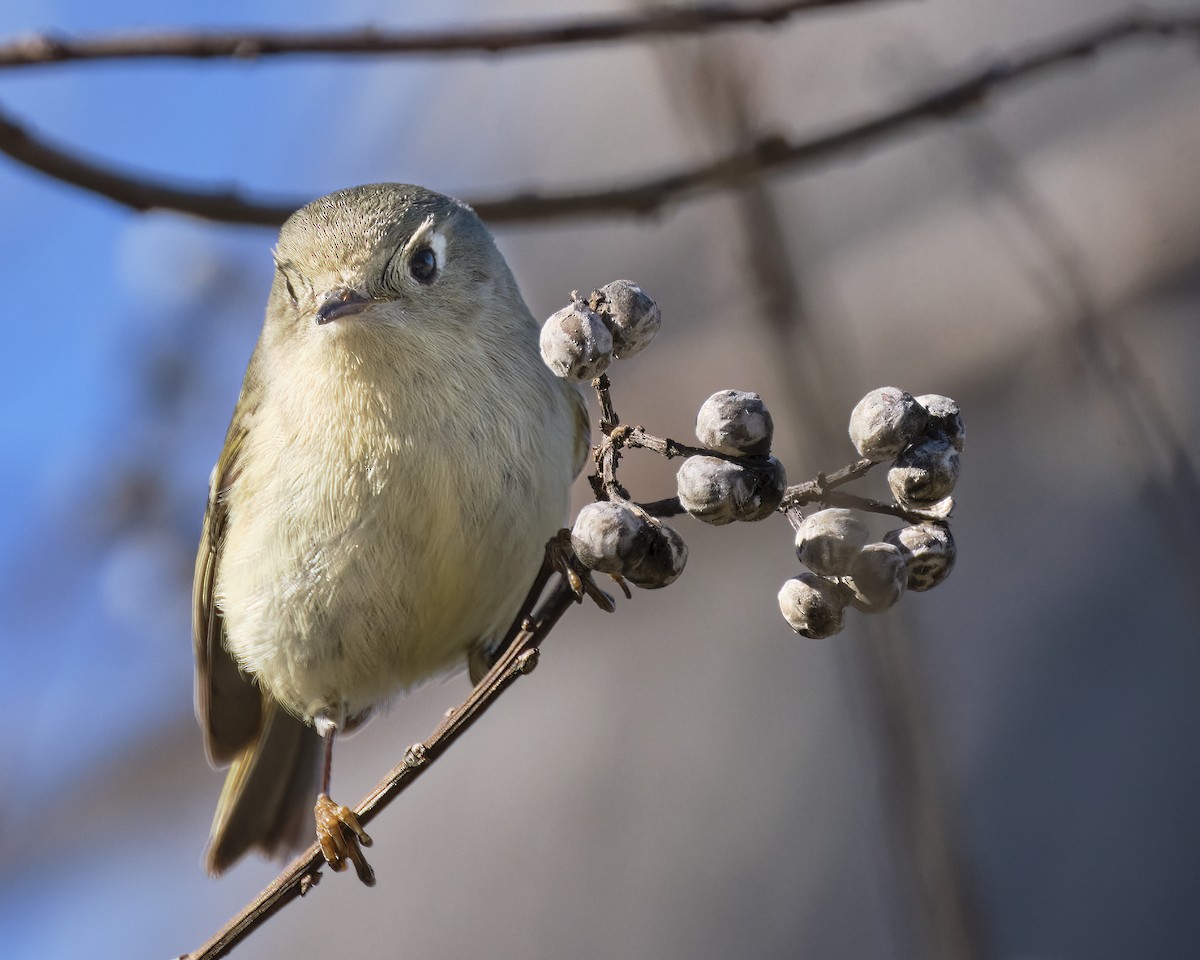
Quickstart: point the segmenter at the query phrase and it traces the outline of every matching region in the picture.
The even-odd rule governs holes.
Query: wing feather
[[[262,385],[256,369],[256,354],[251,360],[222,452],[210,478],[209,492],[196,563],[193,590],[193,632],[196,684],[195,695],[196,709],[210,762],[223,766],[233,761],[258,734],[262,721],[262,695],[253,682],[241,669],[225,647],[223,618],[214,597],[228,517],[227,491],[238,475],[250,425],[261,400]]]

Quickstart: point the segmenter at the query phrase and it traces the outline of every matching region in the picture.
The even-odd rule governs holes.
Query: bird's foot
[[[344,871],[347,859],[353,863],[359,879],[367,886],[375,885],[375,874],[362,852],[360,846],[370,846],[372,842],[354,812],[347,807],[335,804],[326,793],[321,793],[318,797],[314,809],[318,842],[325,860],[334,871]]]
[[[548,542],[546,550],[547,559],[551,566],[566,579],[580,603],[585,596],[589,597],[603,610],[610,612],[615,611],[615,604],[611,596],[599,588],[594,579],[593,572],[580,561],[571,545],[570,530],[563,528]],[[631,595],[622,578],[612,577],[623,590],[627,598]]]

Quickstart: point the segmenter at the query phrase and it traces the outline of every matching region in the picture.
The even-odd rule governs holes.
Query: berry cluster
[[[809,569],[785,582],[778,597],[782,615],[798,634],[817,639],[834,635],[842,629],[844,611],[849,605],[865,613],[878,613],[893,606],[906,590],[925,591],[941,583],[951,573],[957,550],[946,520],[954,503],[950,496],[958,478],[965,431],[958,405],[949,398],[933,394],[916,397],[890,386],[871,391],[853,408],[848,434],[863,459],[860,475],[873,465],[892,459],[887,482],[896,502],[895,509],[878,511],[911,515],[919,521],[887,533],[881,542],[870,542],[868,526],[847,507],[829,507],[815,512],[797,523],[796,548],[798,558]]]
[[[915,397],[894,387],[884,387],[872,391],[860,400],[852,412],[849,429],[850,437],[860,455],[874,463],[895,460],[888,474],[889,486],[898,503],[913,507],[930,507],[950,495],[958,479],[965,432],[958,404],[950,398],[934,394]]]
[[[699,409],[696,425],[696,436],[711,453],[690,455],[677,472],[677,493],[680,504],[687,513],[707,523],[721,525],[737,521],[757,521],[767,518],[779,508],[787,489],[786,473],[781,462],[769,454],[773,425],[770,414],[758,394],[726,389],[713,395]]]
[[[540,338],[540,349],[544,361],[557,376],[579,382],[592,380],[605,372],[614,358],[631,357],[646,348],[657,334],[661,323],[661,312],[656,302],[642,292],[638,285],[628,280],[616,280],[594,291],[587,302],[574,292],[571,303],[551,316],[543,326]]]
[[[667,586],[680,576],[688,559],[685,541],[661,518],[686,513],[712,526],[761,520],[781,512],[796,526],[796,554],[808,569],[787,581],[779,593],[780,610],[795,632],[817,639],[840,632],[847,606],[872,614],[892,607],[906,590],[925,591],[945,580],[954,564],[956,550],[947,521],[953,505],[951,494],[958,478],[965,430],[957,403],[935,394],[916,397],[890,386],[869,392],[854,408],[848,432],[862,459],[835,473],[789,487],[784,467],[771,453],[774,424],[759,394],[731,389],[712,394],[699,409],[696,422],[697,447],[649,434],[643,427],[622,425],[613,408],[606,370],[613,360],[641,352],[661,327],[661,309],[635,283],[621,279],[594,291],[586,301],[574,292],[570,304],[546,320],[540,338],[543,359],[558,376],[577,381],[592,380],[600,401],[602,440],[593,452],[598,470],[590,479],[598,500],[582,508],[571,531],[571,547],[582,566],[647,589]],[[676,497],[637,504],[615,476],[622,451],[641,448],[684,460],[676,475]],[[889,460],[888,484],[895,503],[880,503],[836,489]],[[856,510],[899,517],[910,522],[875,542]],[[800,508],[814,502],[823,508],[803,518]]]

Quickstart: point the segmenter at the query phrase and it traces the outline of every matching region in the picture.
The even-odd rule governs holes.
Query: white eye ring
[[[431,216],[424,221],[394,258],[393,262],[403,265],[403,269],[411,279],[423,285],[430,285],[435,281],[446,264],[447,242],[445,234],[439,230],[434,229],[434,218]]]

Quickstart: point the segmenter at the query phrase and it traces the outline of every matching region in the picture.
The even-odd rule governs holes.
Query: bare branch
[[[639,13],[559,20],[536,24],[407,31],[390,31],[367,27],[341,31],[240,31],[127,34],[75,39],[52,33],[40,33],[0,44],[0,68],[15,68],[75,61],[182,58],[189,59],[257,59],[263,57],[297,55],[447,55],[498,54],[569,46],[695,35],[733,26],[778,24],[802,12],[881,2],[877,0],[774,0],[747,4],[706,3],[664,7]]]
[[[385,776],[354,810],[361,822],[366,825],[401,792],[414,782],[455,740],[471,726],[519,676],[533,669],[540,644],[577,597],[566,581],[560,581],[534,616],[522,625],[505,651],[463,704],[449,713],[428,739],[409,748],[402,762]],[[204,945],[192,954],[186,955],[186,960],[214,960],[227,954],[237,943],[290,902],[307,892],[316,882],[324,862],[319,845],[314,843]]]
[[[1150,36],[1200,37],[1200,15],[1135,14],[1104,23],[1031,50],[1001,59],[894,107],[807,139],[793,140],[770,134],[711,162],[629,184],[591,190],[532,191],[469,201],[486,221],[493,224],[654,214],[672,204],[715,190],[746,184],[765,174],[783,171],[795,172],[880,143],[925,122],[937,122],[978,110],[990,95],[1003,88],[1135,38]],[[306,201],[300,199],[277,203],[248,199],[235,190],[187,187],[113,169],[46,142],[0,113],[0,151],[34,170],[138,210],[163,208],[223,222],[276,226]]]
[[[302,204],[291,201],[274,204],[245,198],[237,190],[220,190],[169,183],[114,169],[93,161],[86,160],[69,150],[54,146],[37,137],[0,112],[0,151],[22,164],[54,179],[102,196],[135,210],[165,209],[197,216],[215,221],[251,225],[277,226]]]

